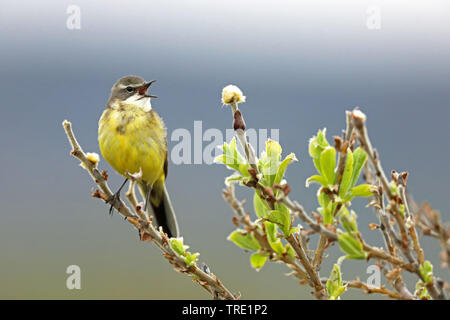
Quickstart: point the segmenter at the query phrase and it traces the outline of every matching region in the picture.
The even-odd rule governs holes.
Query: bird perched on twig
[[[143,78],[135,76],[127,76],[118,80],[112,88],[110,97],[107,103],[106,108],[99,121],[98,139],[101,153],[108,163],[120,174],[127,177],[119,189],[109,201],[112,203],[120,199],[120,192],[130,177],[134,177],[145,201],[144,211],[151,208],[157,224],[171,237],[177,237],[179,233],[176,219],[165,184],[168,167],[168,157],[165,125],[157,112],[151,108],[151,98],[157,98],[147,93],[149,88],[154,81],[146,82]]]

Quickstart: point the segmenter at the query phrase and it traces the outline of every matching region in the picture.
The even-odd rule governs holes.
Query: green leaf
[[[358,179],[361,171],[367,159],[367,155],[365,151],[359,147],[353,152],[353,169],[352,176],[351,187],[355,186]]]
[[[253,255],[252,253],[250,260],[252,267],[256,269],[258,271],[263,267],[267,260],[267,256],[262,255],[258,253],[254,253]]]
[[[312,137],[309,142],[309,153],[312,158],[318,158],[323,150],[327,147],[329,146],[329,144],[326,139],[326,128],[322,129],[324,130],[318,130],[318,131],[317,135]]]
[[[189,247],[189,246],[183,244],[183,237],[178,237],[180,238],[171,238],[169,239],[169,243],[171,247],[178,255],[183,256],[185,253],[186,249],[190,248]]]
[[[194,280],[195,280],[199,281],[200,279],[200,277],[194,274],[191,274],[191,278]]]
[[[283,178],[285,172],[289,163],[293,161],[298,161],[294,153],[291,153],[283,160],[279,166],[274,180],[274,184],[280,184]]]
[[[361,242],[356,237],[349,233],[342,233],[341,231],[338,235],[338,239],[339,245],[340,247],[343,252],[347,253],[347,258],[352,259],[365,259],[366,255],[364,251],[363,250],[363,246]]]
[[[262,151],[259,158],[258,157],[257,165],[258,163],[258,168],[259,172],[263,173],[263,169],[268,160],[267,161],[267,156],[265,151]]]
[[[192,267],[192,266],[196,265],[196,263],[200,254],[198,253],[190,254],[192,253],[187,253],[185,257],[183,258],[185,263],[186,263],[188,267]]]
[[[323,216],[324,224],[333,224],[334,220],[333,209],[333,204],[330,199],[328,195],[324,192],[320,190],[319,190],[317,195],[319,204],[322,206],[318,209],[319,213]]]
[[[225,141],[222,148],[225,157],[223,163],[229,167],[233,169],[238,170],[237,155],[237,151],[235,142],[236,138],[233,138],[228,145]]]
[[[290,211],[285,204],[281,203],[275,203],[274,206],[275,210],[279,210],[287,214],[290,214]]]
[[[259,218],[263,218],[267,217],[268,213],[269,213],[270,209],[266,202],[260,198],[260,197],[255,190],[254,197],[254,208],[255,212],[258,217]]]
[[[347,152],[345,167],[339,189],[339,196],[341,199],[345,199],[347,192],[349,192],[350,187],[352,182],[353,166],[353,155],[352,151],[348,147]]]
[[[269,242],[274,242],[278,239],[276,235],[276,229],[275,224],[269,221],[265,221],[264,223],[265,229],[266,234]]]
[[[219,163],[226,164],[226,156],[225,154],[221,154],[214,158],[214,163]]]
[[[343,284],[341,272],[339,264],[334,264],[334,266],[332,270],[329,278],[326,284],[326,287],[328,295],[329,300],[335,300],[339,299],[339,296],[345,291],[347,287]]]
[[[343,287],[339,287],[335,288],[335,289],[332,295],[329,296],[329,300],[338,300],[340,295],[344,292],[345,292],[347,287],[345,286],[341,286]]]
[[[271,247],[275,252],[279,254],[283,254],[285,251],[285,250],[282,243],[280,239],[277,239],[279,240],[273,242],[269,242]]]
[[[283,233],[287,236],[289,235],[290,225],[291,222],[289,210],[287,213],[285,210],[273,210],[271,211],[270,211],[268,216],[268,220],[278,225]]]
[[[225,184],[226,186],[230,186],[232,184],[238,183],[242,181],[243,177],[240,175],[235,173],[225,178]]]
[[[317,194],[319,204],[320,204],[322,208],[326,208],[331,203],[331,199],[330,198],[324,191],[320,190],[319,190]]]
[[[405,209],[404,203],[403,205],[402,203],[399,207],[401,216],[404,217]]]
[[[278,210],[272,210],[269,212],[268,219],[269,221],[274,223],[280,226],[283,226],[286,222],[284,219],[284,215]]]
[[[293,259],[295,259],[295,252],[291,245],[288,242],[285,247],[285,253],[286,251],[288,255]]]
[[[274,223],[265,220],[264,224],[267,237],[269,243],[273,250],[277,253],[282,254],[284,253],[284,249],[283,245],[281,241],[277,236],[276,227]]]
[[[227,239],[235,244],[240,247],[247,250],[256,251],[260,250],[260,246],[257,240],[250,234],[242,230],[238,229],[230,234]]]
[[[322,215],[324,224],[332,225],[334,221],[334,216],[331,209],[329,208],[319,208],[319,213]]]
[[[282,213],[288,217],[288,221],[289,227],[290,229],[291,221],[291,212],[287,207],[285,204],[281,203],[275,203],[274,206],[275,210],[278,210],[282,212]],[[288,234],[290,234],[289,232]],[[289,231],[290,233],[290,230]]]
[[[320,165],[320,154],[317,158],[313,158],[313,162],[316,169],[319,174],[323,174],[322,173]],[[324,179],[326,179],[325,177]]]
[[[250,176],[247,169],[250,167],[249,165],[239,152],[237,149],[236,139],[234,136],[228,145],[225,141],[222,147],[223,153],[222,155],[217,156],[214,160],[215,163],[222,163],[226,165],[230,169],[238,171],[243,176]]]
[[[306,187],[309,187],[310,183],[315,182],[323,186],[327,186],[327,179],[324,177],[320,175],[314,175],[310,177],[306,180]]]
[[[320,162],[321,172],[323,176],[327,179],[329,185],[333,185],[335,181],[335,177],[336,157],[336,150],[332,147],[327,147],[320,155]]]
[[[357,232],[358,230],[356,222],[356,213],[352,210],[350,214],[348,210],[348,209],[344,207],[340,212],[342,225],[344,228],[348,233]]]
[[[433,267],[431,263],[427,260],[428,261],[425,261],[423,265],[419,267],[420,273],[423,280],[426,285],[430,284],[433,280]]]
[[[278,171],[280,163],[282,149],[280,145],[277,141],[270,139],[266,140],[266,152],[267,162],[264,164],[262,172],[268,182],[271,187],[275,180],[276,175]]]
[[[318,130],[318,131],[317,135],[312,137],[309,141],[309,153],[312,158],[317,171],[321,174],[322,174],[320,164],[320,156],[323,150],[329,146],[329,144],[326,139],[326,128],[322,129],[324,130]]]
[[[268,158],[274,158],[280,160],[282,151],[281,145],[276,141],[271,139],[268,139],[266,142],[266,153]]]
[[[421,299],[431,299],[431,297],[428,293],[428,291],[425,284],[424,285],[423,281],[419,280],[416,284],[416,289],[414,293],[414,295],[420,298]]]
[[[352,188],[351,190],[351,194],[354,198],[355,196],[364,197],[368,197],[373,196],[373,192],[372,191],[374,187],[374,186],[367,184],[363,184]]]
[[[396,183],[394,182],[396,181],[391,181],[390,184],[390,190],[391,194],[395,196],[399,194],[398,187]]]
[[[248,170],[250,167],[251,166],[247,163],[240,163],[238,166],[238,170],[241,175],[245,177],[250,177],[250,172],[249,174]]]

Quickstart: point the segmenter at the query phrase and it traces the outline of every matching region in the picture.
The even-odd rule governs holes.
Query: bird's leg
[[[120,204],[120,193],[123,188],[128,180],[128,178],[127,177],[120,187],[117,192],[112,195],[106,202],[106,203],[110,204],[109,214],[111,215],[113,214],[114,206],[114,205],[118,203]]]
[[[147,208],[150,201],[150,197],[152,189],[149,185],[147,188],[147,192],[146,197],[144,208],[144,212],[147,212]],[[148,213],[149,215],[150,217],[150,213]]]

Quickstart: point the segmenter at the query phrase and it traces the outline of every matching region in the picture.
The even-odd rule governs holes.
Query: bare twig
[[[402,238],[401,243],[398,247],[409,262],[409,264],[404,265],[405,269],[418,275],[420,279],[424,280],[420,272],[419,267],[420,261],[423,261],[423,251],[420,246],[414,224],[406,201],[406,197],[402,188],[406,187],[406,181],[408,174],[404,173],[398,174],[395,172],[392,173],[394,180],[399,187],[401,196],[403,192],[403,199],[396,194],[391,190],[389,182],[379,160],[378,154],[371,144],[365,123],[366,117],[360,110],[356,109],[352,113],[352,118],[353,124],[357,132],[361,147],[366,153],[370,162],[374,168],[376,176],[379,178],[390,205],[390,211],[393,215],[397,223]],[[440,299],[441,297],[435,287],[434,280],[431,283],[427,284],[427,288],[433,299]],[[407,230],[409,230],[409,234],[413,242],[413,246],[418,258],[418,262],[412,255],[409,246],[409,239]],[[406,223],[400,208],[399,203],[404,203],[409,226]],[[399,266],[399,264],[394,262],[398,258],[388,260],[388,261]]]
[[[416,253],[420,265],[423,265],[424,261],[424,254],[423,250],[420,245],[415,227],[415,219],[413,215],[411,214],[406,196],[405,186],[399,186],[399,192],[402,200],[405,207],[405,211],[407,219],[407,227],[409,231],[410,236],[413,243],[413,247]]]
[[[312,282],[316,291],[315,294],[318,299],[326,299],[327,295],[326,291],[320,281],[320,277],[315,269],[311,264],[311,262],[308,258],[302,245],[302,242],[297,238],[295,238],[292,234],[285,238],[292,247],[296,253],[298,259],[303,266]]]
[[[414,212],[416,225],[421,229],[424,235],[430,236],[438,239],[443,250],[441,253],[441,257],[443,262],[442,265],[447,268],[450,267],[450,223],[444,224],[441,220],[440,215],[438,211],[432,209],[430,205],[426,203],[420,206],[412,200],[411,196],[407,195],[406,197],[413,208],[412,212]]]
[[[335,231],[328,229],[323,225],[314,220],[307,214],[302,205],[295,201],[291,201],[288,196],[283,197],[281,201],[292,211],[294,215],[298,217],[303,221],[308,224],[309,227],[315,231],[325,235],[328,239],[333,241],[337,241],[337,236]]]
[[[324,253],[327,246],[328,240],[328,239],[324,234],[320,234],[319,241],[316,252],[314,256],[313,265],[314,269],[318,270],[320,267],[322,263]]]
[[[411,295],[406,297],[398,293],[392,291],[383,286],[379,287],[368,285],[357,278],[356,280],[346,281],[343,282],[343,284],[350,288],[363,290],[366,294],[381,294],[394,299],[403,300],[411,300],[415,298]],[[328,280],[327,278],[326,278],[322,278],[321,280],[325,285]]]
[[[347,281],[348,287],[353,288],[361,289],[366,293],[368,294],[377,293],[388,296],[388,297],[401,300],[410,300],[414,298],[411,296],[406,297],[398,293],[389,290],[383,286],[380,287],[370,286],[358,280],[355,280],[351,281]]]
[[[350,145],[350,140],[352,136],[353,130],[352,114],[348,111],[346,111],[346,128],[343,139],[344,138],[338,151],[338,162],[336,176],[336,183],[340,188],[341,181],[343,176],[347,155],[347,149]]]
[[[135,210],[137,214],[141,219],[145,221],[149,221],[150,220],[148,215],[147,214],[147,213],[142,210],[143,208],[142,204],[138,203],[135,192],[135,186],[136,182],[132,180],[131,180],[129,184],[129,188],[125,195],[127,199]]]
[[[185,263],[184,259],[175,252],[169,244],[169,240],[166,234],[156,230],[150,221],[141,218],[141,214],[134,214],[130,208],[122,201],[113,204],[114,208],[131,224],[138,230],[141,236],[141,240],[153,242],[162,252],[164,257],[170,262],[178,272],[189,274],[195,282],[199,284],[213,296],[217,295],[224,299],[236,299],[236,296],[232,294],[214,274],[208,273],[197,267],[197,265],[189,266]],[[71,154],[80,160],[84,169],[89,173],[93,180],[99,188],[92,196],[105,200],[109,199],[113,194],[108,185],[105,176],[97,168],[97,162],[92,162],[86,155],[77,141],[72,130],[72,126],[70,122],[65,120],[63,126],[72,148]],[[135,198],[132,196],[133,192],[129,190],[128,196],[131,200],[130,203],[136,204]]]
[[[415,266],[408,263],[397,257],[391,255],[385,251],[381,249],[373,247],[362,241],[364,251],[368,253],[368,258],[366,259],[375,258],[389,262],[394,265],[398,266],[410,272],[414,273],[417,271],[416,270]]]
[[[380,230],[381,228],[384,238],[386,247],[387,247],[391,255],[397,257],[398,255],[393,243],[397,244],[397,247],[401,247],[402,243],[392,227],[388,217],[385,211],[384,199],[383,194],[383,190],[382,186],[378,186],[378,192],[374,196],[374,200],[370,203],[374,208],[381,225]],[[405,299],[413,299],[414,297],[409,291],[406,286],[403,280],[400,272],[396,273],[394,277],[390,276],[386,276],[389,272],[386,267],[381,264],[382,270],[383,270],[388,281],[391,285],[398,293],[402,297]],[[366,180],[371,178],[370,168],[367,165],[366,170]],[[373,185],[373,181],[367,181]],[[393,264],[392,264],[393,268],[397,267]]]
[[[379,160],[377,152],[373,148],[367,132],[367,129],[365,125],[365,115],[361,112],[356,109],[352,113],[352,121],[355,128],[358,134],[360,145],[366,153],[370,161],[374,167],[376,176],[379,177],[383,187],[387,194],[390,199],[394,196],[390,190],[388,180]]]
[[[378,191],[374,198],[376,199],[373,205],[377,214],[379,220],[381,224],[381,229],[384,236],[386,246],[388,250],[392,255],[396,254],[394,251],[393,241],[399,245],[401,245],[401,241],[393,229],[385,210],[384,200],[383,193],[383,188],[379,185]]]
[[[253,149],[247,140],[246,131],[246,125],[241,112],[238,108],[238,104],[235,100],[231,105],[234,120],[233,125],[236,134],[245,153],[248,162],[253,169],[258,173],[258,168],[256,164],[256,156]]]

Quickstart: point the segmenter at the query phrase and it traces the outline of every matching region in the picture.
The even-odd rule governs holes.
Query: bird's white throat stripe
[[[150,100],[152,100],[148,97],[146,97],[142,98],[142,96],[135,94],[126,99],[124,102],[128,104],[132,104],[137,106],[142,109],[142,110],[147,112],[151,110],[152,109]]]

